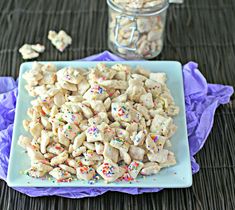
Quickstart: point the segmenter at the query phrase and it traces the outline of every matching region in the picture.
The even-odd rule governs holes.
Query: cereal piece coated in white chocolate
[[[60,164],[59,167],[65,171],[66,171],[72,174],[76,174],[76,170],[73,168],[64,164]]]
[[[67,138],[71,140],[72,140],[77,136],[80,131],[80,129],[73,123],[69,123],[65,125],[64,124],[62,132],[65,136]]]
[[[57,180],[59,181],[61,180],[65,180],[71,177],[71,174],[69,172],[65,171],[58,167],[55,168],[51,171],[48,173]]]
[[[152,161],[160,163],[163,163],[167,161],[167,156],[168,158],[169,151],[165,149],[163,149],[161,150],[156,153],[148,153],[147,155],[149,160]]]
[[[143,168],[140,173],[142,174],[140,175],[148,175],[157,174],[160,170],[161,169],[159,165],[155,162],[149,162],[145,163]]]
[[[82,145],[86,138],[86,136],[84,132],[80,133],[75,137],[73,144],[73,149],[75,150]]]
[[[65,31],[61,30],[57,33],[54,31],[49,31],[48,38],[57,49],[61,52],[63,52],[68,45],[71,45],[72,41],[72,39]]]
[[[129,153],[130,157],[134,160],[143,160],[145,152],[145,150],[140,147],[134,146],[135,145],[130,145],[129,149]]]
[[[170,126],[171,126],[173,122],[172,118],[168,117],[165,117],[161,115],[157,114],[156,114],[153,120],[151,125],[150,130],[153,133],[157,133],[157,134],[166,136],[168,134]]]
[[[18,143],[18,145],[25,149],[29,146],[31,145],[31,139],[25,136],[21,135],[20,136],[17,143]]]
[[[166,79],[166,73],[150,73],[150,77],[148,77],[152,80],[153,80],[162,84],[165,84],[166,82],[167,77]]]
[[[51,159],[51,162],[50,162],[52,166],[58,165],[64,163],[68,158],[68,153],[69,152],[65,151],[61,153],[57,156]]]
[[[108,97],[108,94],[105,88],[99,85],[95,84],[93,85],[92,85],[90,89],[88,89],[86,93],[83,95],[84,99],[89,100],[87,101],[92,100],[102,100],[102,101]]]
[[[124,152],[121,148],[119,151],[120,156],[124,161],[125,163],[129,165],[131,162],[131,158],[129,154],[125,151]]]
[[[97,172],[101,175],[104,180],[108,182],[112,182],[114,181],[123,175],[125,171],[124,169],[120,167],[116,164],[111,161],[107,161],[108,160],[104,161],[97,169]]]
[[[82,167],[78,167],[76,170],[77,174],[77,178],[84,180],[88,180],[92,179],[95,174],[95,170],[91,167],[87,166],[80,166]]]
[[[118,162],[119,153],[117,149],[111,146],[109,143],[105,143],[103,155],[105,159],[111,160],[116,163]]]
[[[129,143],[125,140],[121,138],[114,138],[114,139],[110,141],[110,144],[111,146],[120,150],[122,150],[126,152],[128,151],[129,147]]]
[[[131,177],[135,179],[138,175],[141,169],[143,168],[144,164],[142,162],[138,161],[134,161],[136,160],[132,161],[128,167],[128,172],[131,176]]]
[[[100,142],[95,142],[95,150],[97,154],[102,155],[104,151],[104,145]]]
[[[35,58],[39,56],[39,52],[40,53],[44,52],[45,48],[43,45],[37,44],[36,45],[24,44],[19,50],[19,51],[22,55],[23,59],[31,59]]]
[[[88,127],[88,129],[86,131],[87,142],[103,141],[104,137],[104,134],[100,128],[100,126],[92,125],[94,126]]]

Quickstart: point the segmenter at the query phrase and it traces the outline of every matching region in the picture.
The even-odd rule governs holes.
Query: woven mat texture
[[[118,209],[135,210],[159,209],[164,210],[199,210],[203,209],[218,210],[226,209],[231,210],[235,208],[235,101],[234,95],[230,104],[222,106],[218,109],[215,115],[214,127],[204,147],[196,157],[201,166],[200,172],[193,177],[193,187],[186,189],[166,189],[159,193],[153,193],[133,196],[116,192],[109,192],[96,198],[70,199],[55,197],[30,198],[9,188],[4,181],[0,181],[0,209],[5,210],[11,209],[32,210],[42,209],[55,210],[75,209],[110,210]],[[46,51],[37,60],[74,60],[107,50],[107,36],[108,10],[105,0],[4,0],[0,0],[0,76],[9,76],[18,77],[19,67],[23,61],[18,52],[19,47],[25,43],[43,43],[46,47]],[[158,59],[177,60],[183,63],[193,60],[199,63],[199,68],[209,82],[225,84],[235,86],[235,0],[186,0],[183,5],[171,5],[168,11],[164,48]],[[63,29],[73,37],[73,44],[63,53],[58,53],[46,38],[50,29],[58,30]]]

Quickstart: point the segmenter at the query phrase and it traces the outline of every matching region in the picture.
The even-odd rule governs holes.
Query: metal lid
[[[107,0],[107,3],[111,9],[112,8],[115,11],[121,13],[125,13],[129,15],[147,16],[150,16],[159,14],[167,9],[169,5],[169,0],[164,0],[160,3],[157,5],[153,7],[149,7],[137,9],[125,7],[114,2],[112,1],[114,0]]]

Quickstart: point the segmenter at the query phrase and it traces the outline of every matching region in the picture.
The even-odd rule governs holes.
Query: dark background
[[[0,181],[0,210],[12,209],[33,210],[40,209],[44,210],[85,209],[106,209],[110,210],[117,209],[137,210],[158,209],[164,210],[173,209],[183,210],[208,209],[214,210],[229,209],[235,209],[235,101],[233,96],[230,104],[222,106],[216,112],[212,131],[203,149],[195,156],[201,167],[200,172],[193,176],[193,187],[186,189],[167,189],[157,193],[150,193],[136,196],[115,192],[109,192],[96,198],[70,199],[55,197],[30,198],[8,187],[4,181]],[[108,15],[105,0],[0,0],[0,76],[9,76],[18,77],[19,66],[23,61],[17,50],[25,43],[41,43],[46,46],[46,50],[37,60],[70,60],[82,58],[86,56],[101,52],[107,49],[107,33]],[[235,86],[235,0],[185,0],[184,5],[171,5],[168,12],[166,27],[166,33],[164,49],[158,59],[177,60],[183,63],[192,60],[199,63],[199,68],[209,82],[226,84]],[[62,54],[53,47],[47,39],[47,34],[50,29],[58,30],[63,29],[74,38],[72,45]]]

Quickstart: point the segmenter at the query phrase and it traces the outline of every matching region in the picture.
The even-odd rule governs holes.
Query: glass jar
[[[156,3],[147,5],[142,7],[137,4],[131,5],[131,6],[125,3],[129,1],[119,0],[107,0],[109,8],[109,15],[108,38],[108,45],[111,51],[118,55],[127,59],[150,59],[155,57],[160,54],[163,47],[164,32],[166,16],[167,9],[169,4],[168,0],[163,0],[151,1]],[[121,4],[116,2],[126,2]]]

